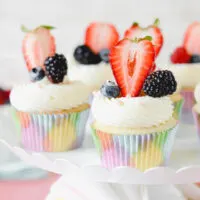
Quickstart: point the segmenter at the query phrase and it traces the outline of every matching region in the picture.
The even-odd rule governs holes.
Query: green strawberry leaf
[[[160,22],[161,21],[157,18],[156,18],[153,24],[155,26],[159,26]]]
[[[23,33],[24,31],[26,33],[32,31],[23,25],[21,25],[21,29]]]
[[[48,25],[40,25],[42,26],[38,26],[49,30],[51,30],[55,29],[55,27]]]
[[[134,23],[133,21],[132,26],[139,26],[139,23],[135,22]]]

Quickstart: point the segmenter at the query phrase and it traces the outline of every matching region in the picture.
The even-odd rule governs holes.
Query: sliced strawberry
[[[196,55],[194,54],[200,55],[200,22],[196,22],[192,23],[187,29],[184,37],[184,44],[183,44],[187,52],[191,55]]]
[[[29,31],[26,35],[23,41],[22,49],[24,57],[27,67],[29,71],[33,68],[39,66],[44,68],[44,62],[47,57],[52,56],[55,54],[56,47],[54,38],[51,34],[50,31],[51,27],[45,26],[41,26],[31,31]]]
[[[154,46],[156,56],[158,55],[163,44],[163,36],[161,30],[158,28],[157,23],[159,21],[155,21],[154,24],[149,26],[145,28],[140,27],[139,24],[135,23],[127,30],[125,31],[124,38],[131,38],[129,39],[139,38],[147,36],[151,36],[152,38],[152,43]]]
[[[114,47],[112,49],[110,55],[110,61],[113,72],[114,75],[119,87],[120,87],[122,95],[124,97],[128,95],[134,96],[138,96],[143,86],[143,84],[146,78],[149,74],[154,64],[155,57],[155,53],[154,48],[152,44],[149,40],[139,40],[136,42],[133,41],[128,39],[123,39]]]
[[[85,37],[85,45],[87,45],[94,53],[98,54],[101,50],[105,49],[109,49],[110,50],[119,40],[119,34],[114,26],[115,25],[104,23],[100,23],[94,22],[96,23],[92,23],[87,27]]]

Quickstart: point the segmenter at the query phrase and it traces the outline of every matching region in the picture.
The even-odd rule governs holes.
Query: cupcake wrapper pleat
[[[89,109],[81,112],[73,113],[49,114],[31,114],[22,112],[18,112],[19,122],[20,120],[21,129],[22,145],[28,150],[40,152],[42,151],[49,152],[56,152],[65,151],[80,147],[83,141],[84,137],[85,127],[88,117]]]
[[[183,95],[184,101],[184,102],[182,110],[181,120],[183,123],[192,124],[194,123],[192,115],[192,108],[194,105],[195,104],[194,93],[193,91],[184,91],[182,92],[181,93],[182,97]]]
[[[154,133],[143,135],[139,134],[135,135],[125,134],[122,135],[112,134],[93,129],[93,137],[96,148],[97,148],[101,158],[102,165],[107,168],[111,169],[115,167],[124,166],[128,166],[133,167],[139,169],[143,171],[150,168],[164,165],[169,159],[171,154],[175,136],[176,134],[177,126],[158,133]]]
[[[200,139],[200,114],[198,113],[194,110],[192,110],[193,114],[194,121],[196,129],[199,139]]]
[[[174,103],[174,118],[178,120],[181,118],[183,103],[184,105],[184,99],[180,99],[179,101],[175,102]]]

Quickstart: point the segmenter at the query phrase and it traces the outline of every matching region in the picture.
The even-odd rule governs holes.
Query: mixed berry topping
[[[180,63],[200,63],[200,39],[199,41],[200,35],[200,22],[194,22],[186,30],[183,42],[183,47],[179,47],[175,50],[171,56],[171,62],[175,64]]]
[[[93,64],[97,64],[101,62],[101,59],[99,55],[98,54],[94,54],[89,47],[85,45],[80,45],[82,46],[78,46],[75,50],[74,53],[74,57],[76,61],[82,64],[87,65]]]
[[[97,64],[101,62],[102,61],[108,63],[109,61],[109,55],[108,57],[111,48],[117,43],[119,39],[119,35],[116,29],[112,24],[94,22],[96,23],[91,23],[86,29],[84,45],[79,46],[75,49],[74,53],[74,57],[76,61],[82,64],[88,65],[91,64]]]
[[[114,82],[110,81],[106,81],[103,86],[102,86],[100,90],[102,94],[106,97],[111,98],[117,98],[120,94],[120,89]]]
[[[42,80],[45,76],[45,71],[40,67],[35,67],[37,68],[32,68],[30,72],[29,72],[31,80],[31,81],[35,82],[36,81]]]
[[[9,101],[10,91],[4,90],[0,88],[0,105],[5,104],[9,104],[10,102]]]
[[[172,72],[167,70],[158,70],[149,75],[146,79],[143,86],[143,90],[146,95],[153,97],[160,97],[170,95],[174,93],[176,91],[177,83],[174,76]]]
[[[67,61],[64,55],[60,54],[55,54],[54,56],[50,57],[47,58],[44,63],[45,67],[45,73],[48,79],[53,83],[59,83],[63,82],[64,76],[67,75],[67,69],[68,69],[67,65]]]

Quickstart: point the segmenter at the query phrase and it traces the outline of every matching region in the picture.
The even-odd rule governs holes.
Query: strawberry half
[[[22,48],[23,53],[26,64],[29,71],[33,68],[37,67],[39,66],[44,68],[44,62],[47,57],[52,56],[55,54],[56,46],[54,37],[51,35],[50,30],[54,28],[50,26],[41,26],[31,31],[26,29],[25,27],[22,27],[23,31],[27,33],[23,41]]]
[[[121,40],[116,46],[112,48],[110,55],[110,61],[113,72],[114,75],[119,87],[120,87],[122,96],[126,96],[129,95],[133,97],[135,97],[139,95],[143,86],[143,84],[146,78],[149,74],[154,66],[155,54],[154,48],[151,42],[148,40],[144,38],[145,39],[139,39],[135,40],[125,39]]]
[[[129,29],[125,31],[124,38],[134,39],[135,38],[139,38],[147,36],[151,36],[152,37],[152,41],[151,41],[154,46],[156,56],[158,55],[163,44],[163,36],[161,31],[158,27],[159,20],[157,18],[153,24],[145,28],[140,27],[138,23],[134,23]]]
[[[98,54],[101,50],[105,49],[109,49],[110,50],[119,40],[119,34],[114,25],[105,23],[100,23],[94,22],[96,23],[92,23],[87,27],[85,37],[85,45],[87,45],[94,53]]]
[[[184,44],[183,44],[185,48],[188,53],[188,54],[193,55],[198,54],[196,55],[200,55],[200,22],[196,22],[192,23],[187,29],[184,37]]]

